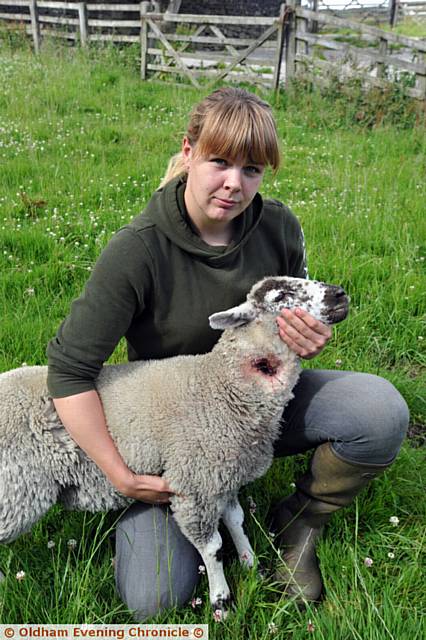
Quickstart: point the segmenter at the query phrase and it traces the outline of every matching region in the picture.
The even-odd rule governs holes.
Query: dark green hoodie
[[[56,336],[48,345],[48,386],[51,397],[63,397],[94,389],[97,375],[123,335],[127,339],[129,360],[162,358],[183,354],[205,353],[213,347],[221,334],[209,328],[208,315],[240,304],[254,283],[267,275],[289,275],[306,278],[303,234],[296,218],[283,204],[273,200],[263,201],[259,193],[245,212],[235,219],[234,240],[227,246],[210,246],[204,242],[193,227],[184,206],[185,183],[180,179],[175,179],[154,194],[143,213],[115,234],[100,256],[81,296],[73,302],[70,314],[61,325]]]

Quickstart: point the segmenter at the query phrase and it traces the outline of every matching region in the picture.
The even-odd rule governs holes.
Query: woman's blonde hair
[[[216,155],[220,157],[234,159],[241,156],[249,162],[271,166],[274,171],[278,169],[280,162],[279,143],[275,123],[270,105],[255,95],[239,88],[224,87],[213,92],[196,105],[191,114],[186,135],[197,156]],[[165,175],[161,183],[160,188],[175,177],[186,174],[186,167],[181,152],[171,158]]]

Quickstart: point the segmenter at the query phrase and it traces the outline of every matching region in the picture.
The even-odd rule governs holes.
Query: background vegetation
[[[223,625],[210,624],[210,638],[305,638],[309,633],[320,639],[396,640],[424,638],[425,605],[422,584],[422,552],[424,548],[424,495],[425,339],[425,247],[424,204],[426,200],[425,130],[421,105],[406,101],[398,91],[365,95],[356,83],[343,89],[334,84],[324,96],[302,82],[277,98],[265,96],[273,103],[283,144],[283,167],[277,176],[267,175],[262,193],[286,202],[300,218],[306,234],[311,277],[342,284],[352,297],[351,317],[335,331],[333,343],[310,366],[360,370],[382,375],[392,381],[406,398],[411,410],[411,435],[394,466],[363,493],[351,507],[336,515],[319,549],[328,598],[320,607],[302,612],[253,573],[246,573],[230,558],[227,569],[236,602],[236,613]],[[138,214],[160,181],[170,156],[178,150],[189,110],[202,93],[186,88],[138,81],[135,52],[92,48],[88,52],[48,46],[39,58],[9,36],[0,41],[0,370],[46,362],[45,347],[83,286],[100,251],[115,230]],[[0,546],[0,566],[7,578],[0,585],[0,623],[131,623],[133,617],[114,593],[111,531],[116,515],[67,514],[57,506],[31,532],[9,546]],[[272,542],[263,528],[268,507],[291,490],[291,483],[306,463],[305,457],[276,462],[264,478],[243,491],[243,502],[250,494],[258,505],[255,515],[248,515],[250,535],[259,554],[272,564],[277,558]],[[203,604],[160,615],[158,622],[211,622],[205,577],[197,592]],[[121,344],[112,358],[116,362],[126,358]],[[391,516],[399,517],[398,527],[389,522]],[[365,557],[373,558],[373,566],[364,566]]]

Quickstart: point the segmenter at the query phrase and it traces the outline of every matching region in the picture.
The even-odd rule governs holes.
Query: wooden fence
[[[142,79],[170,75],[177,76],[197,87],[215,84],[223,79],[244,81],[276,89],[302,73],[317,82],[325,82],[331,73],[340,77],[359,75],[365,83],[383,87],[404,76],[404,90],[408,95],[420,99],[426,99],[426,42],[398,35],[354,21],[335,17],[323,11],[317,12],[307,10],[298,5],[298,0],[288,0],[286,5],[281,5],[280,16],[274,17],[192,15],[149,12],[150,3],[108,4],[85,2],[57,2],[53,0],[0,0],[0,6],[10,10],[0,12],[0,19],[21,23],[26,31],[32,35],[35,51],[39,52],[44,34],[80,41],[83,47],[90,41],[110,41],[122,43],[139,43]],[[252,38],[227,35],[226,29],[232,27],[238,31],[240,26],[257,30]],[[129,19],[116,19],[114,14],[118,11],[130,15]],[[319,26],[336,33],[319,33]]]

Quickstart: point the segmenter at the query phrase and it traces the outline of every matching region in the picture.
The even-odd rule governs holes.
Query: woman
[[[307,277],[303,235],[298,221],[286,207],[277,201],[263,200],[258,193],[266,166],[279,167],[279,145],[271,108],[258,97],[240,89],[222,88],[208,96],[194,108],[179,156],[174,159],[161,189],[154,194],[143,213],[116,234],[100,257],[81,297],[73,303],[71,312],[49,345],[49,388],[57,410],[67,430],[121,493],[139,501],[123,516],[117,531],[116,581],[120,594],[140,620],[170,606],[187,602],[197,582],[200,560],[195,550],[180,533],[166,505],[173,490],[165,478],[134,474],[125,464],[109,435],[95,383],[98,373],[122,336],[126,337],[130,360],[168,357],[184,353],[201,353],[210,350],[219,336],[208,327],[207,318],[211,313],[240,304],[253,283],[268,274]],[[315,449],[310,469],[297,483],[296,492],[275,507],[274,523],[283,552],[290,573],[281,569],[275,574],[291,595],[317,601],[323,588],[315,553],[315,541],[332,512],[350,502],[361,488],[395,459],[408,425],[407,405],[390,383],[373,375],[336,371],[304,370],[296,388],[295,398],[284,410],[282,436],[276,444],[277,457]],[[284,311],[277,321],[281,338],[303,358],[312,358],[323,350],[331,335],[329,328],[302,310]]]

